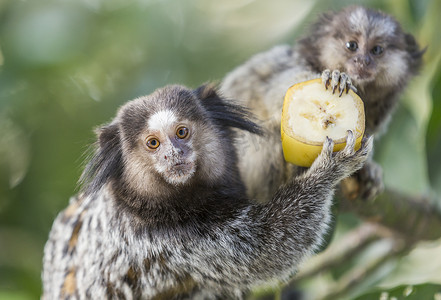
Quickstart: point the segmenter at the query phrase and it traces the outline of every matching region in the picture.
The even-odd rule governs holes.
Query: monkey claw
[[[352,82],[349,76],[345,73],[338,70],[333,70],[332,72],[328,69],[327,69],[322,72],[321,77],[322,81],[325,86],[327,90],[329,86],[333,89],[332,90],[333,95],[338,86],[339,96],[343,95],[343,91],[349,92],[349,89],[354,90],[352,91],[357,92],[357,89],[352,84]]]

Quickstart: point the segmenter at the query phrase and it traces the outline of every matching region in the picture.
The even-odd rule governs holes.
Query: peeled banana
[[[343,93],[340,98],[338,93],[333,94],[331,89],[326,89],[320,78],[296,84],[289,88],[285,96],[282,114],[281,129],[282,144],[285,160],[289,162],[300,166],[309,167],[320,153],[326,137],[331,138],[334,142],[334,151],[338,151],[344,148],[346,144],[347,131],[352,130],[356,138],[355,150],[360,147],[365,127],[365,121],[364,106],[360,97],[350,89],[348,93]]]

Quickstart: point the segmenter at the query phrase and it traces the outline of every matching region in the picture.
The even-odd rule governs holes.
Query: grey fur
[[[105,299],[239,299],[250,289],[258,285],[274,283],[285,280],[296,271],[298,264],[318,247],[329,223],[333,189],[339,181],[362,166],[372,147],[372,140],[365,141],[361,149],[354,153],[354,136],[349,132],[346,148],[337,154],[332,153],[333,142],[328,139],[321,154],[308,171],[279,189],[266,205],[247,200],[238,177],[231,125],[256,133],[259,129],[247,119],[244,110],[223,100],[210,88],[203,88],[195,92],[180,86],[170,86],[125,104],[111,123],[100,130],[97,149],[83,178],[83,192],[71,199],[69,207],[59,214],[55,221],[44,251],[43,299]],[[176,139],[169,145],[165,138],[159,140],[165,149],[149,150],[146,146],[144,137],[153,133],[152,128],[175,129],[177,124],[188,126],[190,135],[180,141]],[[193,152],[197,153],[195,172],[190,174],[180,163],[170,169],[163,155],[172,155],[175,161],[186,162]],[[175,167],[188,176],[179,182],[166,178],[178,176]],[[106,161],[120,156],[115,163]],[[220,145],[220,149],[212,149],[212,145]],[[206,174],[207,163],[212,172]]]
[[[407,84],[410,78],[416,74],[421,64],[423,53],[411,35],[403,32],[399,23],[390,16],[381,12],[358,6],[351,6],[340,11],[324,13],[311,27],[308,33],[293,46],[283,45],[275,47],[266,52],[257,54],[228,74],[222,82],[221,89],[227,96],[240,101],[242,105],[249,107],[259,118],[266,121],[262,124],[267,135],[262,138],[243,134],[237,144],[238,148],[247,150],[240,158],[239,167],[250,197],[257,198],[262,201],[274,192],[281,183],[285,182],[292,172],[298,173],[300,168],[284,163],[279,137],[282,105],[285,92],[292,85],[299,82],[320,77],[325,70],[339,70],[350,77],[343,79],[354,85],[365,104],[366,122],[366,135],[377,135],[384,130],[394,110],[400,93]],[[358,173],[357,177],[365,189],[363,193],[366,198],[375,196],[382,188],[381,171],[371,159],[364,167],[373,167],[375,171],[368,170]],[[346,42],[356,41],[358,48],[354,51],[348,50]],[[381,46],[382,53],[374,55],[374,46]]]

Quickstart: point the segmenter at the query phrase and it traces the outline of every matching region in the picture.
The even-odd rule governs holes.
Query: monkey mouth
[[[179,163],[175,163],[172,167],[172,169],[176,170],[177,171],[184,171],[190,168],[192,164],[187,162],[177,162]]]
[[[366,83],[374,80],[375,78],[375,76],[370,72],[365,71],[367,70],[354,70],[352,71],[348,71],[348,74],[350,78],[360,84],[361,83]]]
[[[181,162],[177,162],[172,165],[170,169],[171,172],[181,173],[185,173],[192,170],[194,164],[190,162],[182,161]]]
[[[195,164],[191,162],[184,161],[180,161],[171,165],[168,169],[165,175],[165,177],[170,183],[175,184],[182,184],[186,182],[191,178],[192,178],[195,172]]]

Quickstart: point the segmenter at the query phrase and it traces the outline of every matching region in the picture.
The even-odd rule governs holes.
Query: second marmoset
[[[237,143],[238,147],[245,150],[239,161],[241,174],[251,197],[263,200],[269,195],[293,172],[292,167],[284,162],[280,140],[280,121],[283,98],[289,87],[296,83],[315,78],[320,78],[323,72],[329,76],[331,70],[338,77],[339,71],[345,73],[345,79],[356,88],[364,103],[366,118],[366,135],[378,134],[383,131],[394,110],[400,93],[410,80],[417,72],[421,64],[423,54],[413,36],[404,32],[398,22],[392,17],[382,12],[358,6],[352,6],[337,12],[329,12],[322,14],[305,35],[293,47],[288,45],[277,46],[270,50],[256,55],[224,77],[221,88],[225,95],[239,101],[265,122],[263,126],[266,131],[265,137],[257,138],[243,134]],[[359,192],[369,199],[382,189],[381,168],[371,160],[357,175],[364,191]]]

